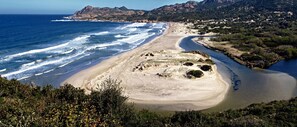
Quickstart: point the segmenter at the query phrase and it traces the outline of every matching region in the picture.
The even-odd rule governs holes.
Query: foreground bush
[[[86,95],[83,90],[75,88],[72,86],[67,84],[58,89],[48,86],[42,88],[37,86],[24,85],[17,81],[13,80],[10,81],[0,78],[0,103],[1,101],[0,110],[0,126],[36,126],[34,125],[43,126],[94,126],[92,125],[101,126],[121,126],[127,124],[132,125],[136,125],[135,121],[136,118],[133,107],[125,104],[126,98],[121,95],[121,89],[119,86],[119,82],[114,80],[108,79],[104,83],[100,84],[97,90],[92,92],[90,95]]]
[[[99,85],[97,90],[88,95],[84,94],[84,90],[78,89],[70,85],[66,85],[57,89],[50,86],[40,87],[39,86],[25,85],[15,80],[7,80],[0,77],[0,127],[13,126],[22,126],[26,127],[37,126],[70,126],[74,127],[79,126],[105,126],[118,127],[122,126],[131,127],[162,127],[166,126],[171,127],[189,127],[204,126],[208,127],[219,126],[229,126],[233,127],[248,126],[297,126],[297,97],[288,101],[276,101],[266,104],[263,103],[250,105],[246,108],[237,110],[230,110],[218,113],[203,113],[195,111],[177,112],[171,115],[164,115],[146,110],[137,110],[130,104],[126,103],[127,98],[121,95],[122,90],[118,81],[109,79]]]

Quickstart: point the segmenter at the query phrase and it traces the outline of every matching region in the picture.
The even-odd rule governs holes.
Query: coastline
[[[118,79],[122,82],[125,96],[129,97],[129,101],[141,105],[151,105],[150,107],[156,107],[162,110],[203,110],[214,106],[223,101],[229,89],[229,85],[217,71],[216,65],[213,65],[213,71],[208,73],[202,78],[198,80],[184,79],[176,78],[172,80],[157,78],[143,72],[138,72],[140,73],[130,75],[132,66],[137,64],[148,58],[142,58],[140,57],[143,53],[152,52],[157,54],[165,50],[170,53],[164,55],[172,55],[172,53],[181,52],[184,50],[179,45],[179,44],[183,38],[193,35],[197,35],[189,31],[184,24],[176,23],[168,23],[167,28],[163,33],[163,34],[155,38],[149,42],[137,48],[107,59],[96,65],[87,69],[80,71],[63,82],[61,85],[68,83],[78,88],[85,89],[87,93],[96,88],[98,84],[107,78]],[[162,93],[171,93],[167,96],[156,96],[158,90]],[[173,89],[169,88],[166,84],[170,84]],[[166,43],[168,42],[175,42],[173,43]],[[140,86],[141,84],[145,86]]]

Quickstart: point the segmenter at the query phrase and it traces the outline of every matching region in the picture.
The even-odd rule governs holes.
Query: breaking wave
[[[52,72],[57,69],[71,67],[73,62],[84,61],[79,59],[81,59],[92,56],[101,55],[101,53],[105,53],[111,51],[116,51],[109,54],[104,55],[100,57],[106,57],[133,49],[143,43],[149,38],[154,36],[158,34],[161,29],[158,23],[154,24],[142,23],[134,23],[118,27],[113,30],[97,32],[87,33],[61,43],[47,47],[37,49],[33,49],[9,55],[1,59],[0,58],[0,63],[8,63],[12,61],[23,61],[25,62],[20,62],[18,68],[9,69],[9,72],[5,69],[0,70],[0,72],[8,72],[2,75],[4,77],[10,78],[15,78],[21,80],[29,78],[33,76],[38,76]],[[71,20],[51,20],[57,22],[67,22]],[[93,39],[92,36],[99,36]],[[162,23],[161,26],[165,26]]]

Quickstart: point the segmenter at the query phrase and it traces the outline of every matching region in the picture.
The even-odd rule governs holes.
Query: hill
[[[240,63],[241,63],[251,68],[267,68],[280,60],[297,58],[297,41],[296,30],[297,26],[296,19],[297,9],[296,0],[242,0],[226,7],[207,11],[204,12],[204,15],[194,14],[189,14],[188,17],[197,17],[191,21],[196,23],[196,28],[204,32],[214,32],[221,35],[217,38],[211,40],[216,41],[220,46],[220,42],[228,42],[228,45],[234,49],[239,50],[239,52],[243,52],[243,54],[236,54],[228,49],[215,47],[213,48],[217,48]]]
[[[297,13],[297,1],[295,0],[243,0],[236,2],[229,6],[215,10],[212,11],[212,13],[216,13],[218,14],[216,16],[220,15],[219,18],[223,18],[238,17],[238,16],[250,18],[249,17],[251,15],[254,16],[259,15],[270,16],[275,14],[276,13],[282,14],[283,13],[285,14],[289,12],[295,17]],[[210,18],[215,18],[214,16]],[[250,17],[251,18],[253,18],[254,17]]]
[[[166,17],[172,17],[180,15],[178,14],[188,13],[193,12],[191,13],[196,13],[196,12],[209,10],[213,8],[219,8],[230,5],[234,3],[239,0],[205,0],[201,2],[191,1],[184,3],[171,5],[167,5],[154,9],[150,11],[138,10],[128,9],[125,7],[120,7],[110,8],[106,7],[102,8],[97,7],[87,6],[81,10],[77,12],[72,16],[68,17],[71,19],[80,20],[112,20],[129,21],[146,20],[153,21],[157,21],[166,19]]]
[[[252,16],[261,15],[269,16],[269,15],[277,13],[290,13],[295,19],[297,12],[297,0],[205,0],[200,2],[193,1],[189,1],[185,3],[170,5],[163,6],[149,11],[128,9],[124,7],[106,8],[108,7],[100,8],[96,7],[88,6],[77,12],[69,18],[79,20],[104,20],[127,21],[180,21],[184,21],[204,19],[216,19],[236,17],[240,16],[244,18],[252,18]]]
[[[136,10],[128,9],[125,7],[120,7],[110,8],[106,7],[102,8],[89,6],[87,6],[82,9],[83,10],[78,11],[72,16],[71,16],[67,18],[78,20],[102,20],[121,21],[126,21],[130,20],[130,18],[134,17],[143,16],[144,15],[146,11],[140,10]]]

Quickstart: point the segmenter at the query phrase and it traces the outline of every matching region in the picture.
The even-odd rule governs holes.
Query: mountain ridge
[[[75,14],[67,18],[78,20],[90,20],[94,19],[105,20],[121,20],[125,21],[126,20],[130,20],[127,18],[134,16],[140,16],[144,14],[146,12],[143,10],[137,10],[129,9],[124,6],[120,7],[108,8],[110,7],[105,7],[99,8],[101,7],[95,7],[88,5],[81,10],[74,13]]]
[[[222,18],[240,16],[244,15],[245,16],[255,13],[274,13],[275,11],[288,12],[292,12],[293,15],[297,13],[297,8],[296,6],[297,0],[205,0],[200,2],[194,1],[189,1],[185,3],[179,3],[171,5],[167,5],[156,8],[149,11],[129,9],[125,7],[116,7],[112,8],[106,7],[101,8],[97,7],[87,6],[73,15],[69,17],[70,19],[81,20],[100,20],[123,21],[185,21],[192,18],[198,19],[201,18]]]

